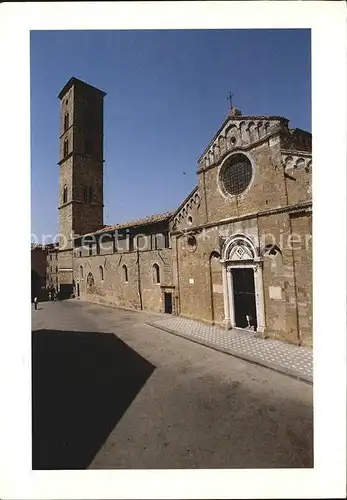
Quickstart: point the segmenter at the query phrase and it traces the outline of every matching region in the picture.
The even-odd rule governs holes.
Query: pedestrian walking
[[[36,296],[34,299],[34,307],[36,311],[37,309],[38,301],[38,297]]]

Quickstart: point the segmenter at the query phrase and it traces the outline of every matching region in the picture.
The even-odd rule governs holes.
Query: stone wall
[[[46,255],[47,253],[45,249],[40,246],[37,246],[31,249],[31,268],[40,278],[45,279],[46,277]]]
[[[177,262],[174,268],[177,272],[176,285],[179,296],[179,306],[181,314],[187,317],[202,320],[209,323],[222,325],[224,321],[224,311],[222,269],[219,258],[224,242],[233,234],[244,234],[251,237],[259,251],[263,268],[264,305],[265,312],[266,333],[269,337],[282,339],[292,343],[312,345],[312,307],[311,288],[312,274],[310,234],[310,215],[290,215],[287,210],[277,213],[269,213],[260,217],[241,220],[228,224],[210,227],[196,234],[196,247],[189,247],[187,236],[175,236],[173,242],[173,257]],[[294,242],[299,240],[300,244],[295,247]],[[179,258],[176,260],[176,245]]]
[[[220,287],[221,283],[221,267],[217,258],[213,256],[213,252],[219,254],[220,249],[218,228],[212,227],[194,235],[196,241],[190,241],[189,236],[175,236],[173,240],[175,267],[177,274],[175,281],[179,298],[179,309],[181,314],[186,317],[198,319],[208,322],[220,323],[224,320],[223,294]]]
[[[48,250],[47,257],[47,272],[46,285],[47,287],[54,286],[56,289],[59,283],[58,275],[59,275],[58,253],[56,250],[52,251]]]
[[[312,199],[312,159],[311,154],[298,151],[286,151],[282,150],[282,162],[284,169],[285,184],[288,202],[289,205],[292,205],[304,202]]]
[[[58,256],[59,281],[59,284],[72,284],[73,276],[72,272],[73,266],[73,257],[72,250],[62,250],[64,251],[59,251]]]
[[[152,310],[158,312],[164,312],[163,295],[162,287],[172,285],[172,261],[171,248],[159,250],[120,252],[108,255],[96,255],[89,257],[74,257],[74,273],[76,285],[79,283],[80,297],[85,300],[132,309]],[[153,267],[156,263],[159,268],[159,283],[154,282]]]
[[[70,202],[59,209],[59,246],[60,250],[67,250],[72,248],[72,240],[73,234],[72,230],[73,212],[73,207]]]
[[[220,176],[221,169],[223,168],[224,162],[199,174],[200,182],[200,190],[206,193],[206,196],[202,196],[202,202],[206,201],[207,222],[218,222],[219,220],[248,214],[277,207],[286,205],[286,195],[280,149],[279,137],[273,137],[267,142],[263,142],[251,150],[241,152],[251,160],[253,168],[253,177],[248,187],[245,192],[237,196],[231,196],[224,193],[221,185]]]
[[[312,329],[313,325],[312,314],[312,243],[312,214],[308,212],[304,213],[291,214],[291,225],[293,234],[302,235],[306,241],[297,241],[293,246],[296,298],[297,314],[298,318],[297,321],[299,329],[301,342],[305,345],[312,345]]]
[[[72,80],[58,96],[61,100],[60,111],[60,157],[59,166],[60,170],[59,181],[59,254],[58,258],[59,276],[59,285],[64,287],[68,296],[73,283],[72,262],[72,239],[74,235],[97,231],[103,226],[103,93],[78,80]]]
[[[60,107],[60,130],[59,137],[62,137],[65,131],[65,125],[64,127],[66,113],[68,116],[68,128],[69,130],[74,120],[75,98],[75,87],[71,86],[67,91],[61,100]],[[60,154],[60,159],[64,158],[63,157],[63,152],[61,149]]]

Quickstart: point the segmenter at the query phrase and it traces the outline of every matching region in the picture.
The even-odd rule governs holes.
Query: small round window
[[[188,248],[187,246],[188,251],[193,252],[196,250],[197,246],[197,241],[194,235],[188,235],[187,240]]]
[[[244,154],[236,154],[228,158],[222,167],[220,174],[221,183],[226,193],[233,195],[238,195],[245,191],[251,182],[252,176],[252,166],[250,161]]]

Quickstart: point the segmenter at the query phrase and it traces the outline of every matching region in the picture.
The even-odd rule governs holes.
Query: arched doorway
[[[236,234],[227,239],[224,245],[222,255],[222,263],[225,323],[228,328],[242,328],[259,332],[264,332],[265,328],[265,319],[264,300],[263,283],[262,260],[251,238],[246,235],[240,234]]]
[[[90,271],[87,276],[87,284],[86,289],[87,293],[94,293],[95,291],[95,283],[93,275]]]

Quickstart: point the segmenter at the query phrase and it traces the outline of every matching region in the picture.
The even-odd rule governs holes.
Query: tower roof
[[[63,97],[70,88],[74,85],[79,86],[86,87],[100,94],[104,97],[106,94],[105,92],[75,77],[71,77],[60,92],[58,96],[59,99],[62,99]]]

